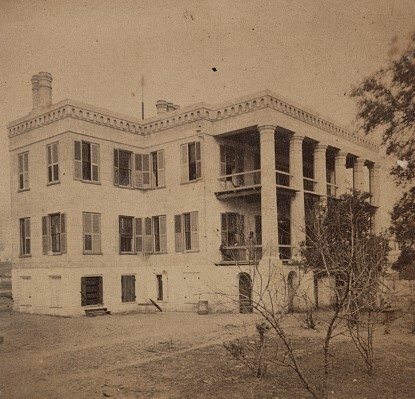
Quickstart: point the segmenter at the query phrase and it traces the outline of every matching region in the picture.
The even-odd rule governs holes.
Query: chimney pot
[[[166,113],[168,110],[168,105],[167,101],[163,100],[158,100],[156,103],[157,114],[159,114]]]
[[[52,76],[50,73],[46,72],[39,72],[37,76],[38,76],[39,85],[38,96],[38,107],[46,107],[52,104]]]
[[[175,110],[174,105],[173,103],[169,102],[167,105],[167,112],[170,112]]]

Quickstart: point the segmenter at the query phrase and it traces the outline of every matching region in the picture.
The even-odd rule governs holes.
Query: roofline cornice
[[[287,115],[331,134],[378,152],[380,146],[368,139],[339,126],[325,118],[320,117],[317,113],[308,111],[285,100],[268,90],[245,96],[216,105],[211,105],[204,103],[199,103],[173,111],[157,115],[143,120],[73,100],[67,99],[43,109],[37,110],[24,117],[11,122],[7,125],[9,137],[13,137],[25,132],[67,117],[78,119],[102,125],[140,135],[148,135],[177,126],[201,120],[215,122],[260,109],[269,108]]]

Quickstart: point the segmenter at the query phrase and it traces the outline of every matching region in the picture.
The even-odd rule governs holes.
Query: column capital
[[[361,165],[363,166],[365,164],[366,160],[364,158],[358,157],[355,160],[355,164]]]
[[[259,133],[270,131],[271,131],[271,130],[275,132],[276,128],[276,126],[274,125],[269,124],[267,125],[262,125],[258,126],[258,129]]]
[[[300,142],[302,143],[305,137],[306,136],[299,134],[295,133],[290,136],[290,142]]]
[[[348,152],[340,150],[339,149],[335,155],[336,158],[346,158],[348,154]]]
[[[318,143],[318,145],[317,143],[314,149],[314,152],[326,152],[326,151],[328,147],[328,145],[326,145]]]
[[[373,163],[370,167],[371,170],[375,171],[379,171],[381,169],[381,165],[378,163]]]

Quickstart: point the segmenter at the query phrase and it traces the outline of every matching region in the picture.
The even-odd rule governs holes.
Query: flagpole
[[[144,77],[142,73],[141,82],[141,92],[142,98],[141,107],[142,109],[141,108],[142,114],[142,120],[144,120],[144,89]]]

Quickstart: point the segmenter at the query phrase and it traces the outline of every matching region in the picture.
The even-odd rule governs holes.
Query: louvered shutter
[[[199,248],[199,235],[198,216],[198,212],[194,212],[190,213],[191,234],[191,249],[194,250],[198,250]]]
[[[149,188],[151,187],[150,174],[150,155],[148,154],[144,154],[142,155],[143,163],[143,172],[142,170],[143,178],[143,187],[145,188]]]
[[[182,222],[182,215],[175,215],[175,251],[178,252],[182,252],[183,250],[183,241]]]
[[[100,214],[92,214],[92,248],[93,252],[98,253],[102,252],[101,251],[101,233],[100,218]]]
[[[60,214],[60,241],[61,247],[60,249],[62,253],[66,253],[67,251],[67,243],[66,224],[66,219],[65,214]]]
[[[143,225],[143,219],[141,218],[136,218],[135,221],[135,251],[138,252],[142,252],[143,250],[143,228],[142,223]]]
[[[181,182],[185,182],[189,181],[189,173],[188,154],[188,144],[183,144],[185,145],[181,145]]]
[[[75,141],[74,144],[74,179],[81,180],[82,180],[82,163],[81,146],[81,142],[79,141]]]
[[[153,243],[152,224],[152,219],[150,218],[145,218],[144,223],[145,236],[144,237],[144,243],[145,253],[153,253]]]
[[[114,185],[118,186],[119,184],[119,151],[116,149],[114,149]]]
[[[99,182],[99,169],[100,157],[99,150],[99,146],[100,145],[91,143],[91,154],[92,174],[92,181]]]
[[[92,238],[91,217],[91,213],[83,213],[83,231],[84,247],[84,251],[93,251]]]
[[[134,187],[137,188],[143,188],[143,155],[141,154],[135,154],[135,159],[134,178]]]
[[[158,187],[164,187],[165,185],[165,170],[164,151],[162,150],[157,152],[157,165],[158,171],[157,169],[158,177]]]
[[[195,144],[196,160],[196,179],[201,178],[201,165],[202,167],[201,160],[201,144],[200,142],[196,142]]]
[[[221,176],[226,175],[226,149],[224,145],[221,145],[220,148],[220,174],[223,175]]]
[[[167,241],[166,222],[166,216],[161,216],[160,215],[159,220],[160,242],[160,252],[162,253],[166,253],[167,251]]]
[[[42,219],[42,251],[46,256],[50,250],[50,233],[49,220],[49,216],[43,216]]]

